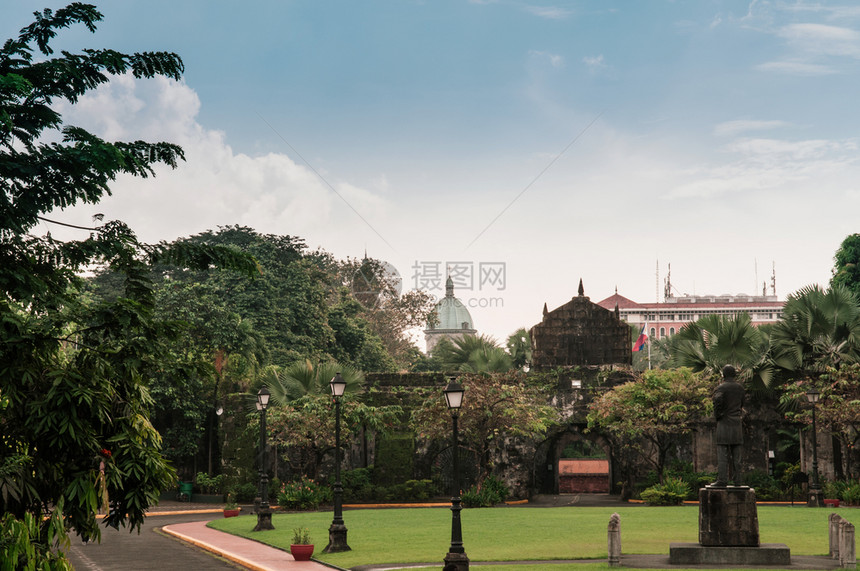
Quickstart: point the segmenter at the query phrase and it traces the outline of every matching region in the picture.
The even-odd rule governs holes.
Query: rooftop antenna
[[[772,264],[772,275],[771,279],[772,295],[776,297],[777,296],[776,289],[776,282],[775,265],[775,261],[773,261]]]
[[[757,258],[754,258],[755,278],[753,291],[757,290],[757,284],[759,283],[758,278]]]
[[[671,297],[671,291],[672,287],[671,282],[671,265],[669,262],[668,267],[667,276],[665,280],[664,295],[664,301]]]
[[[659,303],[659,290],[660,286],[659,267],[659,258],[656,262],[655,287],[655,301]]]

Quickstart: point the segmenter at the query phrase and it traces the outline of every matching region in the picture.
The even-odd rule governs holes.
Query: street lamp
[[[253,531],[271,530],[274,529],[272,522],[272,512],[269,507],[268,498],[268,487],[266,437],[266,411],[271,394],[267,387],[263,386],[258,392],[256,405],[261,414],[260,423],[260,491],[261,499],[259,508],[257,512],[258,519],[257,524]]]
[[[346,387],[346,382],[339,371],[330,381],[331,393],[334,399],[336,408],[335,416],[336,420],[335,436],[336,440],[335,453],[335,480],[333,494],[334,498],[334,516],[329,531],[329,544],[324,548],[323,553],[332,553],[352,550],[347,543],[347,530],[342,515],[342,496],[343,490],[340,477],[341,456],[340,451],[340,402]]]
[[[812,444],[813,450],[812,473],[812,477],[808,492],[808,499],[807,503],[808,507],[823,507],[823,494],[820,488],[818,468],[817,449],[816,410],[816,404],[820,398],[820,392],[813,387],[806,392],[807,401],[812,404]]]
[[[452,515],[451,545],[444,561],[445,565],[455,565],[459,571],[469,571],[469,560],[464,550],[462,536],[460,515],[461,509],[459,458],[458,449],[459,445],[458,428],[458,415],[463,402],[464,390],[462,386],[454,380],[451,380],[443,392],[452,417],[453,425],[453,478],[451,507]]]

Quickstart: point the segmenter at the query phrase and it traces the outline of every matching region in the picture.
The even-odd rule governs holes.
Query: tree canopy
[[[4,534],[18,534],[16,541],[0,543],[0,551],[20,540],[36,547],[31,554],[17,554],[18,564],[40,566],[44,560],[63,556],[50,553],[54,538],[62,539],[60,520],[86,539],[99,536],[96,513],[103,508],[105,525],[139,527],[147,509],[173,481],[174,473],[160,453],[161,438],[150,422],[151,397],[145,372],[165,362],[177,329],[155,313],[155,297],[150,276],[151,264],[168,263],[189,267],[231,267],[249,274],[256,268],[251,258],[232,248],[142,244],[122,221],[97,221],[85,239],[64,241],[31,233],[38,222],[56,223],[45,216],[80,203],[96,203],[110,191],[109,183],[122,173],[145,177],[153,175],[156,162],[174,166],[183,158],[182,149],[170,143],[108,142],[76,126],[65,124],[53,105],[62,100],[74,103],[83,94],[110,80],[111,75],[129,73],[140,79],[161,75],[178,80],[184,68],[179,55],[162,52],[143,52],[129,55],[106,49],[54,55],[50,43],[59,30],[79,23],[93,32],[102,15],[92,5],[74,3],[63,9],[36,12],[34,22],[0,47],[0,289],[0,399],[5,404],[0,411],[0,509]],[[101,265],[112,268],[122,277],[120,294],[109,300],[92,300],[82,294],[81,270]],[[0,556],[7,563],[12,556],[3,550]]]

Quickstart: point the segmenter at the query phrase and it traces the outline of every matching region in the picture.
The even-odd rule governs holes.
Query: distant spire
[[[618,292],[618,288],[616,284],[615,289],[615,293],[617,296]]]
[[[580,297],[584,296],[584,289],[583,285],[582,278],[580,278],[578,290],[578,294]]]
[[[454,284],[452,279],[449,275],[446,281],[446,297],[450,297],[448,298],[454,297],[454,293],[453,292],[454,288]]]
[[[546,302],[545,303],[543,307],[543,314],[544,316],[548,315],[548,310]]]

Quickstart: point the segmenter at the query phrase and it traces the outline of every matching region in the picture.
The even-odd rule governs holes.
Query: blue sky
[[[183,56],[187,70],[182,83],[120,79],[64,111],[66,118],[112,139],[169,139],[185,146],[188,163],[148,181],[117,180],[114,196],[97,207],[64,212],[64,220],[85,223],[94,212],[125,220],[146,240],[174,239],[226,224],[245,224],[262,232],[298,235],[342,258],[367,254],[392,262],[409,288],[428,277],[428,266],[471,268],[475,279],[456,290],[470,305],[477,328],[498,338],[539,322],[544,301],[552,309],[575,295],[580,277],[594,302],[618,292],[639,302],[654,302],[670,263],[676,293],[759,293],[775,265],[778,297],[829,279],[833,254],[846,234],[860,232],[857,98],[860,85],[860,8],[849,2],[700,1],[688,2],[371,1],[123,1],[99,5],[106,18],[95,35],[78,28],[62,32],[56,45],[74,51],[84,47],[110,47],[124,51],[171,50]],[[29,22],[32,11],[65,3],[27,0],[0,4],[0,28],[8,38]],[[480,283],[480,269],[505,265],[505,283]]]

